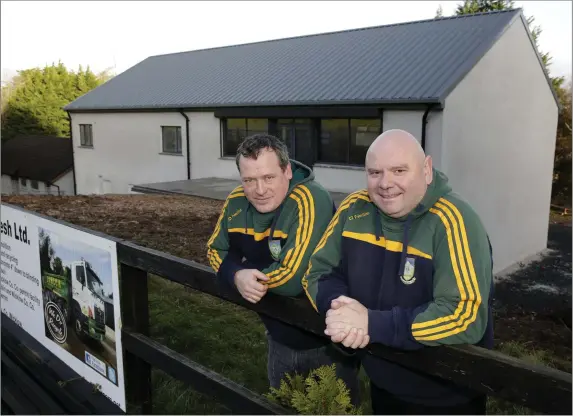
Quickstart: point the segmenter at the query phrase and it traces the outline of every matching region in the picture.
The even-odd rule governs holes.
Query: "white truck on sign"
[[[73,323],[74,331],[81,337],[88,336],[101,342],[105,337],[105,311],[103,283],[86,261],[73,261],[65,270],[63,274],[43,273],[44,303],[53,302],[58,306],[64,316],[66,323]]]

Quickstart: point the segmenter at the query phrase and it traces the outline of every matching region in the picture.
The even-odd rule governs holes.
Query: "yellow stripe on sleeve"
[[[246,229],[242,227],[240,228],[232,228],[228,229],[228,233],[239,233],[247,235],[252,235],[255,241],[261,241],[265,238],[270,236],[271,229],[269,228],[262,232],[257,232],[252,228],[248,228]],[[288,238],[288,234],[285,233],[279,230],[275,230],[273,236],[274,238],[278,237],[279,238],[284,239]]]
[[[359,199],[362,199],[370,202],[367,191],[366,190],[362,190],[353,193],[346,197],[340,205],[337,211],[329,224],[326,230],[321,239],[314,250],[313,254],[317,252],[324,247],[328,238],[332,233],[339,220],[340,214],[347,209],[355,202]]]
[[[282,272],[272,276],[269,274],[270,279],[269,284],[269,288],[276,287],[285,283],[292,278],[300,267],[303,258],[308,249],[310,243],[315,222],[315,208],[314,199],[308,187],[301,185],[293,191],[301,198],[296,204],[302,203],[303,209],[302,214],[304,215],[303,222],[302,244],[298,244],[287,266]]]
[[[318,312],[318,309],[308,290],[308,280],[306,279],[306,275],[305,275],[302,280],[302,286],[304,290],[306,295],[314,309]]]
[[[349,195],[343,200],[329,224],[321,239],[313,252],[313,255],[323,248],[327,240],[332,233],[339,219],[341,213],[346,210],[355,202],[359,199],[362,199],[370,202],[368,195],[367,190],[361,190],[353,193]],[[302,279],[304,288],[304,283],[308,284],[307,277],[310,272],[312,268],[312,260],[310,260],[306,271]],[[310,295],[307,291],[307,296],[311,299]]]
[[[368,195],[367,190],[361,190],[350,194],[343,200],[329,224],[321,239],[314,250],[313,255],[326,245],[327,240],[332,233],[337,223],[342,212],[347,210],[351,205],[359,199],[362,199],[370,202]],[[308,290],[308,281],[307,277],[312,268],[312,260],[310,260],[306,271],[302,279],[302,286],[306,295],[314,309],[318,312],[318,309]]]
[[[381,236],[379,239],[374,234],[368,233],[360,233],[348,231],[343,231],[342,236],[365,242],[370,244],[379,246],[384,248],[389,251],[400,253],[402,253],[403,249],[403,243],[398,241],[388,240],[384,237]],[[432,255],[429,254],[408,245],[407,249],[407,253],[413,255],[427,259],[432,260]]]
[[[209,249],[208,252],[208,258],[211,265],[215,272],[218,272],[220,266],[222,262],[220,257],[217,251],[213,249]]]
[[[448,329],[448,331],[432,335],[419,337],[418,340],[436,340],[460,333],[466,330],[468,326],[476,320],[479,307],[481,303],[482,299],[479,288],[467,237],[467,234],[462,215],[456,206],[444,198],[440,198],[440,202],[446,205],[454,214],[460,226],[460,230],[463,246],[463,253],[467,261],[467,270],[469,271],[471,282],[471,286],[473,289],[472,295],[468,303],[466,312],[462,318],[458,321],[457,325],[451,325],[447,328],[445,327],[441,328],[442,331]]]
[[[449,251],[458,288],[460,292],[460,300],[454,313],[450,315],[425,322],[417,323],[412,325],[413,335],[417,340],[437,340],[463,331],[476,319],[478,307],[481,302],[481,298],[469,247],[465,225],[460,212],[451,202],[441,198],[430,211],[438,215],[446,227]],[[464,292],[460,271],[463,276],[463,282],[469,293]],[[465,314],[461,314],[465,305]],[[456,260],[456,256],[459,262],[459,268]],[[453,231],[450,225],[450,221],[453,226]],[[432,328],[427,327],[438,325]]]
[[[295,255],[292,254],[299,252],[303,237],[309,218],[307,214],[307,209],[306,198],[304,204],[299,193],[293,191],[289,197],[295,201],[296,201],[298,208],[298,224],[295,236],[295,246],[289,250],[283,261],[284,266],[281,267],[267,274],[270,279],[269,283],[276,280],[276,276],[286,270],[291,268],[295,261]]]
[[[211,247],[211,246],[219,234],[223,218],[224,218],[227,207],[230,200],[237,197],[244,196],[243,186],[238,186],[230,193],[225,202],[222,209],[213,232],[207,243],[208,251],[207,256],[212,268],[217,272],[219,268],[222,263],[220,256],[217,250]]]

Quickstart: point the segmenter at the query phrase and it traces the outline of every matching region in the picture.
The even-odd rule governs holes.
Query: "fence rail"
[[[121,409],[98,391],[94,390],[94,386],[82,378],[68,366],[6,315],[2,313],[1,333],[2,337],[1,359],[2,365],[2,414],[104,414],[115,415],[121,413]]]
[[[150,338],[148,291],[148,276],[152,274],[282,321],[323,337],[324,322],[306,299],[284,297],[268,294],[257,304],[248,303],[236,292],[218,283],[212,270],[206,266],[159,251],[147,248],[33,212],[33,214],[70,227],[115,241],[120,271],[123,352],[128,404],[136,406],[141,413],[148,414],[152,411],[151,368],[157,368],[184,382],[197,391],[211,395],[235,413],[262,414],[285,414],[286,410],[263,397],[212,371]],[[498,352],[472,346],[446,346],[426,348],[415,351],[401,351],[373,343],[363,352],[436,377],[548,414],[571,414],[572,374],[539,365],[528,363]],[[19,402],[10,391],[6,396],[2,395],[17,407]],[[3,314],[2,333],[9,326],[17,326],[3,323],[8,318]],[[3,357],[7,350],[3,341],[2,350]]]
[[[373,343],[365,349],[367,353],[412,369],[441,378],[472,389],[548,414],[571,414],[571,374],[541,365],[529,363],[495,351],[469,345],[432,347],[416,351],[401,351]],[[323,336],[324,323],[306,299],[285,297],[268,294],[257,304],[251,304],[236,293],[219,284],[212,270],[201,264],[127,242],[119,242],[118,247],[118,259],[122,265],[122,280],[125,272],[134,276],[133,284],[141,289],[146,286],[147,272],[269,316],[313,333]],[[143,300],[137,301],[138,293],[124,290],[121,297],[126,303],[144,305]],[[137,333],[124,331],[122,335],[135,342],[129,350],[137,343],[146,343],[146,348],[152,348],[145,337],[136,342]],[[155,351],[160,352],[164,347],[160,348],[156,345]],[[193,380],[179,378],[188,382]],[[155,365],[160,364],[156,359]]]

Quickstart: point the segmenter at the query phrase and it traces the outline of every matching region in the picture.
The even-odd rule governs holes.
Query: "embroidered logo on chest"
[[[415,271],[415,258],[409,257],[407,257],[405,263],[403,275],[399,277],[404,284],[409,285],[415,282],[416,278],[414,277]]]
[[[232,221],[231,220],[242,212],[242,209],[238,209],[238,210],[233,213],[233,214],[228,217],[228,221]]]
[[[277,261],[280,259],[281,250],[282,250],[281,244],[280,240],[269,240],[269,244],[268,242],[270,252],[273,259]]]
[[[365,217],[371,214],[368,212],[363,212],[363,213],[352,215],[348,217],[348,220],[351,221]]]

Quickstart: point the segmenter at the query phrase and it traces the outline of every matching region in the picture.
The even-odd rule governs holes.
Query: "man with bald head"
[[[383,133],[371,145],[366,156],[367,189],[352,193],[342,202],[310,259],[303,285],[313,306],[325,319],[325,333],[335,343],[340,343],[349,351],[361,349],[375,342],[405,351],[440,345],[474,344],[491,349],[493,341],[491,308],[492,272],[491,246],[485,229],[478,216],[467,202],[453,192],[444,173],[433,168],[431,157],[425,155],[418,141],[408,131],[391,130]],[[373,414],[485,414],[485,396],[454,385],[444,380],[415,372],[368,354],[359,354],[371,382]]]

